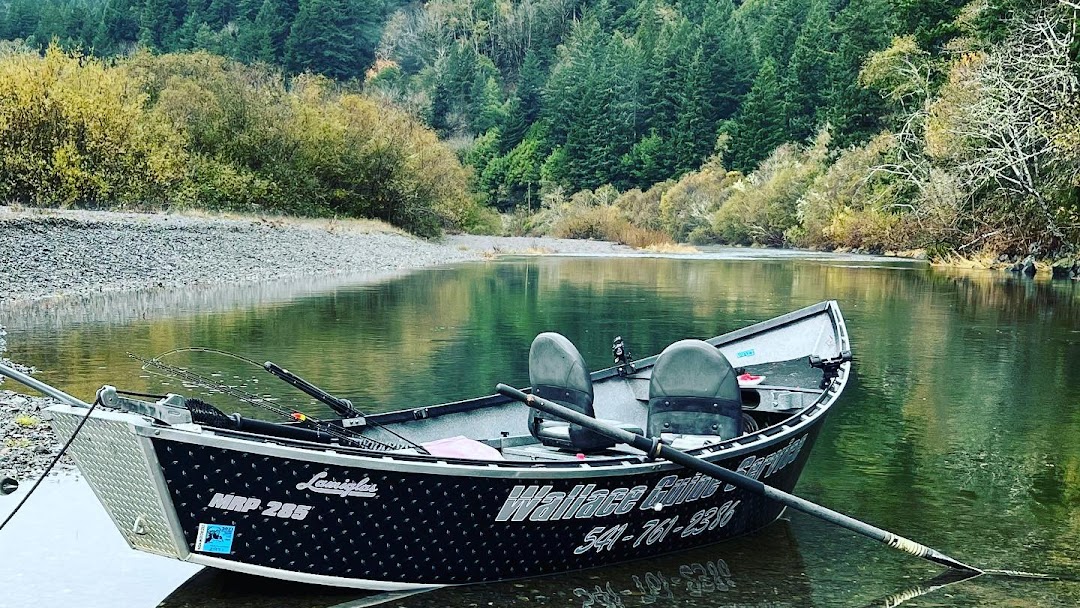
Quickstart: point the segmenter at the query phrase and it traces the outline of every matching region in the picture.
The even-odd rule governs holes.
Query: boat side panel
[[[501,477],[469,477],[347,467],[197,444],[155,439],[154,444],[190,550],[241,569],[252,566],[304,576],[429,585],[471,583],[562,572],[656,555],[711,543],[753,531],[776,519],[781,506],[682,469],[596,478],[520,479]],[[816,436],[816,426],[808,432],[787,437],[769,447],[720,463],[788,491],[794,486]],[[214,529],[229,537],[227,544],[199,537]]]

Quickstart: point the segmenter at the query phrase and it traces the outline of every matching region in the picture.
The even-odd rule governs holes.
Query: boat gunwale
[[[683,468],[666,460],[650,460],[644,455],[627,455],[583,461],[547,461],[537,462],[512,460],[494,461],[459,459],[412,454],[327,449],[321,444],[277,439],[268,442],[266,436],[233,432],[219,433],[217,429],[195,433],[184,430],[144,424],[135,424],[135,433],[158,440],[172,441],[337,466],[409,473],[472,477],[547,478],[578,478],[638,475]],[[808,406],[815,411],[798,414],[799,422],[792,426],[790,417],[783,424],[789,428],[777,428],[773,434],[765,433],[770,427],[754,434],[755,440],[735,445],[730,442],[685,451],[710,462],[716,462],[758,452],[810,431],[828,409],[832,402]],[[235,435],[246,435],[259,441]]]

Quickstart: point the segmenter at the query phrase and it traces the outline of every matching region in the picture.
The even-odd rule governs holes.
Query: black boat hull
[[[307,460],[155,438],[154,447],[192,561],[259,574],[309,582],[389,589],[492,581],[564,572],[638,559],[710,544],[755,531],[777,519],[783,509],[776,503],[669,464],[637,465],[634,473],[597,476],[595,469],[553,478],[549,471],[530,479],[528,470],[498,471],[498,476],[462,475],[460,470],[439,474],[326,464]],[[741,470],[781,490],[791,491],[798,479],[824,416],[811,428],[717,463],[733,470]]]

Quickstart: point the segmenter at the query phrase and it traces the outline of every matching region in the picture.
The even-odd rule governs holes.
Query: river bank
[[[267,282],[303,276],[388,273],[511,253],[605,253],[631,250],[608,243],[543,238],[449,237],[438,242],[421,240],[380,222],[220,217],[203,215],[147,214],[95,211],[0,208],[0,306],[51,298],[70,298],[106,292]]]

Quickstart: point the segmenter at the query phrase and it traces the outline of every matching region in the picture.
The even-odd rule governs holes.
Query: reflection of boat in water
[[[525,580],[439,588],[421,592],[392,592],[358,595],[356,591],[284,582],[207,568],[191,578],[160,604],[158,608],[337,608],[361,608],[380,605],[395,608],[434,608],[482,606],[605,608],[628,608],[639,606],[801,607],[813,605],[810,585],[789,521],[783,519],[756,534],[724,543],[635,562]]]
[[[292,423],[281,424],[229,416],[202,400],[170,394],[152,403],[104,386],[98,394],[99,410],[49,387],[43,387],[69,404],[52,408],[59,431],[69,436],[85,421],[71,448],[77,463],[128,543],[136,549],[211,567],[303,583],[383,590],[397,590],[524,578],[583,569],[692,549],[758,531],[779,517],[783,505],[754,492],[646,455],[628,446],[500,395],[366,416],[269,362],[267,369],[310,394],[320,394],[343,418],[316,422],[295,411]],[[706,340],[680,340],[655,356],[589,374],[584,360],[566,337],[540,333],[528,355],[533,394],[573,408],[582,416],[617,420],[639,440],[643,431],[659,442],[788,493],[795,486],[826,416],[848,381],[851,352],[844,322],[836,302],[824,302]],[[772,382],[741,388],[732,363]],[[188,370],[172,368],[182,380],[194,377]]]

